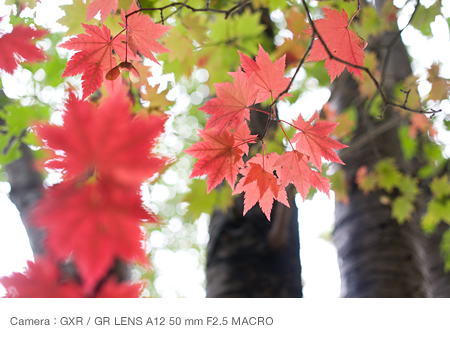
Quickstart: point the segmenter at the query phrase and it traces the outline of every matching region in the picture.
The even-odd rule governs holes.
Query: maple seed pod
[[[106,79],[112,81],[116,79],[123,71],[128,71],[129,73],[129,78],[132,83],[136,84],[140,82],[141,78],[139,73],[135,67],[129,62],[121,62],[119,65],[113,68],[109,71],[107,73],[105,76]]]
[[[119,66],[117,66],[113,68],[106,73],[105,78],[110,81],[112,81],[116,79],[120,74]]]

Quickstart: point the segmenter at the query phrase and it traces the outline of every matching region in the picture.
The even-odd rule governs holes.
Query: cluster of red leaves
[[[111,93],[117,90],[121,83],[121,79],[118,75],[120,71],[132,71],[134,78],[139,78],[137,71],[127,60],[142,60],[138,52],[153,61],[158,63],[153,53],[169,52],[166,48],[159,44],[156,40],[165,34],[171,27],[153,23],[149,15],[139,14],[130,16],[126,21],[125,13],[122,8],[122,25],[124,34],[119,34],[112,38],[110,30],[105,24],[101,28],[94,25],[81,24],[87,34],[80,34],[58,46],[67,49],[77,51],[69,61],[62,77],[71,76],[82,74],[83,99],[87,97],[101,87],[105,77],[111,80],[117,79],[118,83],[105,83],[106,89]],[[102,23],[106,17],[105,13],[117,8],[117,0],[98,0],[91,3],[88,8],[88,18],[92,18],[101,9]],[[139,9],[134,1],[127,13],[131,13]],[[118,66],[114,52],[122,62]],[[106,74],[113,69],[118,69],[112,74]]]
[[[4,34],[0,38],[0,68],[11,75],[18,68],[18,63],[24,60],[31,62],[36,62],[45,60],[45,56],[42,50],[35,46],[36,39],[40,39],[44,37],[49,33],[45,30],[39,29],[34,29],[21,25],[19,25],[14,27],[11,33]],[[0,22],[4,19],[0,17]]]
[[[125,284],[118,285],[113,281],[104,280],[117,259],[126,262],[138,262],[145,265],[149,263],[142,245],[144,238],[140,225],[142,221],[157,222],[157,217],[142,207],[140,188],[141,183],[156,174],[166,163],[165,159],[156,157],[152,152],[156,139],[164,131],[164,120],[154,116],[131,116],[131,106],[125,92],[105,100],[98,108],[89,102],[79,101],[72,92],[66,106],[63,126],[44,125],[37,128],[37,133],[44,141],[46,147],[56,152],[46,163],[47,167],[61,170],[65,181],[48,189],[36,206],[33,215],[34,224],[46,230],[46,246],[48,258],[30,264],[26,275],[16,274],[1,281],[8,290],[8,296],[33,297],[61,297],[65,296],[116,297],[131,295],[137,296],[140,286]],[[63,283],[55,263],[68,260],[73,262],[82,284]]]
[[[319,117],[317,112],[306,122],[300,114],[292,126],[298,131],[290,142],[295,147],[283,154],[271,153],[263,155],[259,154],[251,158],[245,163],[242,158],[244,154],[248,155],[248,144],[263,139],[251,134],[246,121],[250,121],[250,111],[253,105],[270,99],[274,100],[288,88],[291,79],[284,77],[285,63],[285,55],[273,63],[268,55],[261,46],[255,61],[240,52],[241,69],[231,74],[235,83],[223,83],[215,84],[217,97],[210,100],[199,109],[211,115],[200,135],[204,139],[188,148],[185,152],[198,159],[191,174],[191,178],[207,174],[208,193],[225,178],[236,194],[245,192],[244,207],[244,214],[258,202],[263,212],[269,220],[274,199],[288,205],[285,187],[292,182],[304,200],[311,186],[328,194],[330,188],[329,181],[320,174],[323,159],[343,164],[334,150],[341,149],[347,146],[327,136],[334,131],[337,123],[321,121],[311,124]],[[238,174],[243,176],[236,185]],[[309,164],[310,160],[317,170],[314,170]]]

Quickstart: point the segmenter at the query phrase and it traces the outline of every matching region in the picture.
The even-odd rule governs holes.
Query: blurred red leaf
[[[6,288],[6,298],[76,298],[83,297],[82,289],[79,285],[73,282],[62,282],[58,264],[47,258],[39,258],[34,262],[28,260],[28,266],[25,273],[14,273],[10,276],[0,278],[0,283]]]
[[[18,68],[18,63],[24,60],[30,62],[45,61],[45,55],[42,50],[35,46],[36,39],[44,38],[48,33],[48,31],[40,29],[35,30],[27,26],[19,25],[14,27],[12,32],[4,35],[0,37],[0,68],[11,75]]]

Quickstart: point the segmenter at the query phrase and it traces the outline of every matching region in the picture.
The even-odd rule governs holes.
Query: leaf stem
[[[348,23],[348,24],[347,28],[349,26],[356,15],[361,9],[360,0],[358,0],[357,3],[358,6],[356,11],[351,18]]]
[[[280,120],[278,121],[277,121],[279,126],[283,132],[289,143],[292,149],[293,151],[294,149],[294,148],[291,142],[291,141],[287,135],[281,123],[280,124]]]
[[[248,143],[259,140],[259,137],[256,136],[256,137],[248,139],[249,140],[244,140],[244,141],[232,147],[232,149],[239,147],[247,143]]]

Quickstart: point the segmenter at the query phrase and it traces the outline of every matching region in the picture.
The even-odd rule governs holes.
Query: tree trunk
[[[269,222],[258,206],[251,209],[246,215],[242,217],[243,205],[243,197],[235,199],[235,210],[229,210],[228,214],[224,215],[219,212],[215,212],[212,217],[210,227],[210,240],[208,246],[207,279],[207,297],[256,297],[260,298],[289,297],[302,297],[301,272],[299,249],[298,215],[292,190],[288,193],[291,209],[279,203],[276,203],[272,212],[273,222]]]
[[[429,236],[424,236],[424,242],[426,253],[427,253],[426,258],[427,270],[430,281],[430,297],[437,298],[450,298],[450,273],[445,273],[444,268],[445,264],[440,251],[440,245],[443,233],[449,228],[448,224],[440,223],[435,232]]]
[[[420,219],[425,211],[427,195],[421,195],[415,204],[416,209],[410,221],[400,226],[391,216],[391,207],[382,203],[382,190],[364,195],[355,184],[355,175],[358,168],[364,165],[371,169],[378,160],[388,157],[395,158],[397,166],[402,172],[414,175],[418,168],[417,160],[407,161],[403,159],[397,128],[403,120],[398,111],[387,110],[383,121],[377,121],[369,117],[360,100],[355,100],[358,96],[355,82],[349,75],[341,77],[336,83],[330,101],[332,106],[339,112],[352,105],[358,110],[358,127],[349,148],[340,153],[346,165],[343,169],[350,184],[348,205],[337,203],[334,241],[338,251],[339,263],[341,274],[341,297],[441,297],[449,295],[448,276],[443,273],[443,266],[438,251],[441,234],[436,233],[431,239],[425,239],[420,228]],[[387,64],[386,78],[383,85],[389,97],[395,83],[404,79],[411,73],[409,57],[402,42],[399,37],[392,47]],[[377,41],[372,41],[369,45],[377,54],[381,60],[386,57],[389,44],[398,33],[385,33]],[[433,260],[432,266],[427,265]]]
[[[31,151],[24,143],[19,146],[22,153],[21,158],[5,166],[11,188],[9,196],[12,202],[17,207],[29,238],[31,248],[35,257],[43,255],[45,251],[43,243],[45,235],[44,231],[34,226],[30,217],[30,213],[36,203],[41,197],[43,188],[41,175],[34,169],[33,158]]]

